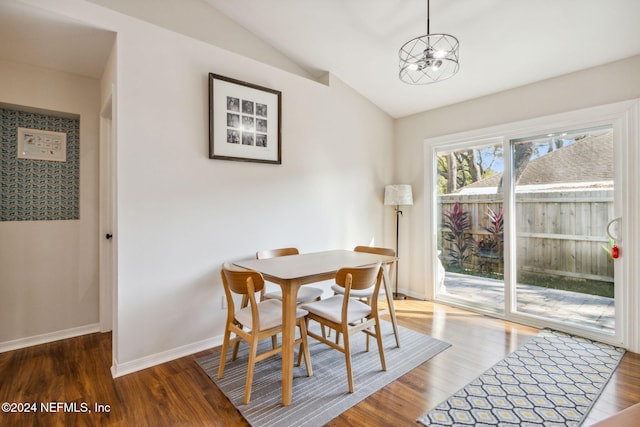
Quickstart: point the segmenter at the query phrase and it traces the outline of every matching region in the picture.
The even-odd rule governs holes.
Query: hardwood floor
[[[0,354],[0,402],[36,403],[37,413],[0,413],[0,426],[239,426],[248,425],[237,411],[197,365],[195,359],[220,349],[209,350],[115,379],[110,376],[111,354],[111,334],[93,334]],[[438,304],[413,300],[396,302],[399,324],[423,332],[450,343],[452,347],[382,389],[330,422],[328,426],[412,426],[420,415],[442,401],[492,366],[537,333],[536,329],[491,318]],[[640,401],[640,354],[627,353],[585,422],[585,426]],[[90,410],[91,412],[69,412],[75,402],[77,411]]]

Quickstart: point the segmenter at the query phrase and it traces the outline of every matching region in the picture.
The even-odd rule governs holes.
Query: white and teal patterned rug
[[[419,418],[418,422],[428,426],[546,426],[578,426],[584,419],[624,355],[624,350],[619,348],[559,332],[545,329],[518,350],[508,356],[475,380],[436,407]]]

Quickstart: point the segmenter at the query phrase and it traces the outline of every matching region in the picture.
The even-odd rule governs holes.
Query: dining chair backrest
[[[236,294],[245,295],[256,292],[260,292],[264,287],[264,278],[259,272],[252,270],[240,269],[236,269],[226,262],[223,266],[221,273],[224,285],[231,291]]]
[[[380,247],[362,246],[356,246],[354,249],[355,252],[363,252],[381,255],[388,256],[396,256],[396,253],[394,249]]]
[[[351,290],[367,289],[379,283],[382,274],[380,261],[377,263],[372,265],[361,267],[347,267],[339,269],[336,274],[335,281],[337,285],[346,288],[349,284]]]
[[[394,249],[381,247],[363,246],[357,246],[354,248],[354,252],[362,252],[380,255],[394,257],[396,256],[396,252]],[[395,261],[383,262],[387,266],[389,271],[393,268]]]
[[[298,305],[309,302],[320,300],[324,292],[321,288],[310,286],[303,286],[298,291],[296,301]],[[299,250],[294,247],[288,247],[286,248],[272,249],[264,250],[256,252],[256,259],[265,259],[295,255],[299,255]],[[283,297],[282,291],[279,289],[268,292],[266,286],[261,293],[260,298],[261,300],[270,299],[277,299],[282,301]],[[243,298],[243,304],[246,302]]]
[[[259,251],[255,254],[257,259],[265,259],[291,255],[298,255],[300,251],[296,248],[290,247],[292,248],[286,248],[272,249]]]

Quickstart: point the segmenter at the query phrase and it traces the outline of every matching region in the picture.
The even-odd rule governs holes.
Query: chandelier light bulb
[[[447,56],[447,52],[443,50],[438,50],[440,51],[435,52],[433,56],[435,57],[433,58],[445,58]]]

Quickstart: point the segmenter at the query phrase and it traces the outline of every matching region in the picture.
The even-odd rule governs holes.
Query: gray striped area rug
[[[417,421],[427,426],[479,426],[574,427],[580,425],[597,399],[624,355],[623,349],[560,332],[545,329],[519,349],[514,352],[435,408],[421,416]]]
[[[241,344],[238,358],[231,363],[229,350],[223,378],[218,381],[217,374],[220,352],[198,359],[198,363],[212,380],[217,385],[252,426],[307,426],[321,426],[383,387],[448,348],[449,344],[423,334],[399,326],[401,348],[397,348],[391,324],[383,320],[382,325],[387,371],[382,371],[375,341],[371,340],[371,351],[365,352],[365,335],[361,333],[352,336],[352,358],[355,392],[349,394],[344,355],[338,351],[309,337],[309,342],[313,371],[313,377],[307,377],[305,366],[295,367],[294,374],[292,404],[284,408],[281,403],[281,356],[271,357],[256,364],[251,399],[248,405],[243,404],[244,387],[246,376],[248,344]],[[270,340],[265,340],[258,352],[270,348]],[[318,326],[313,321],[311,327]]]

